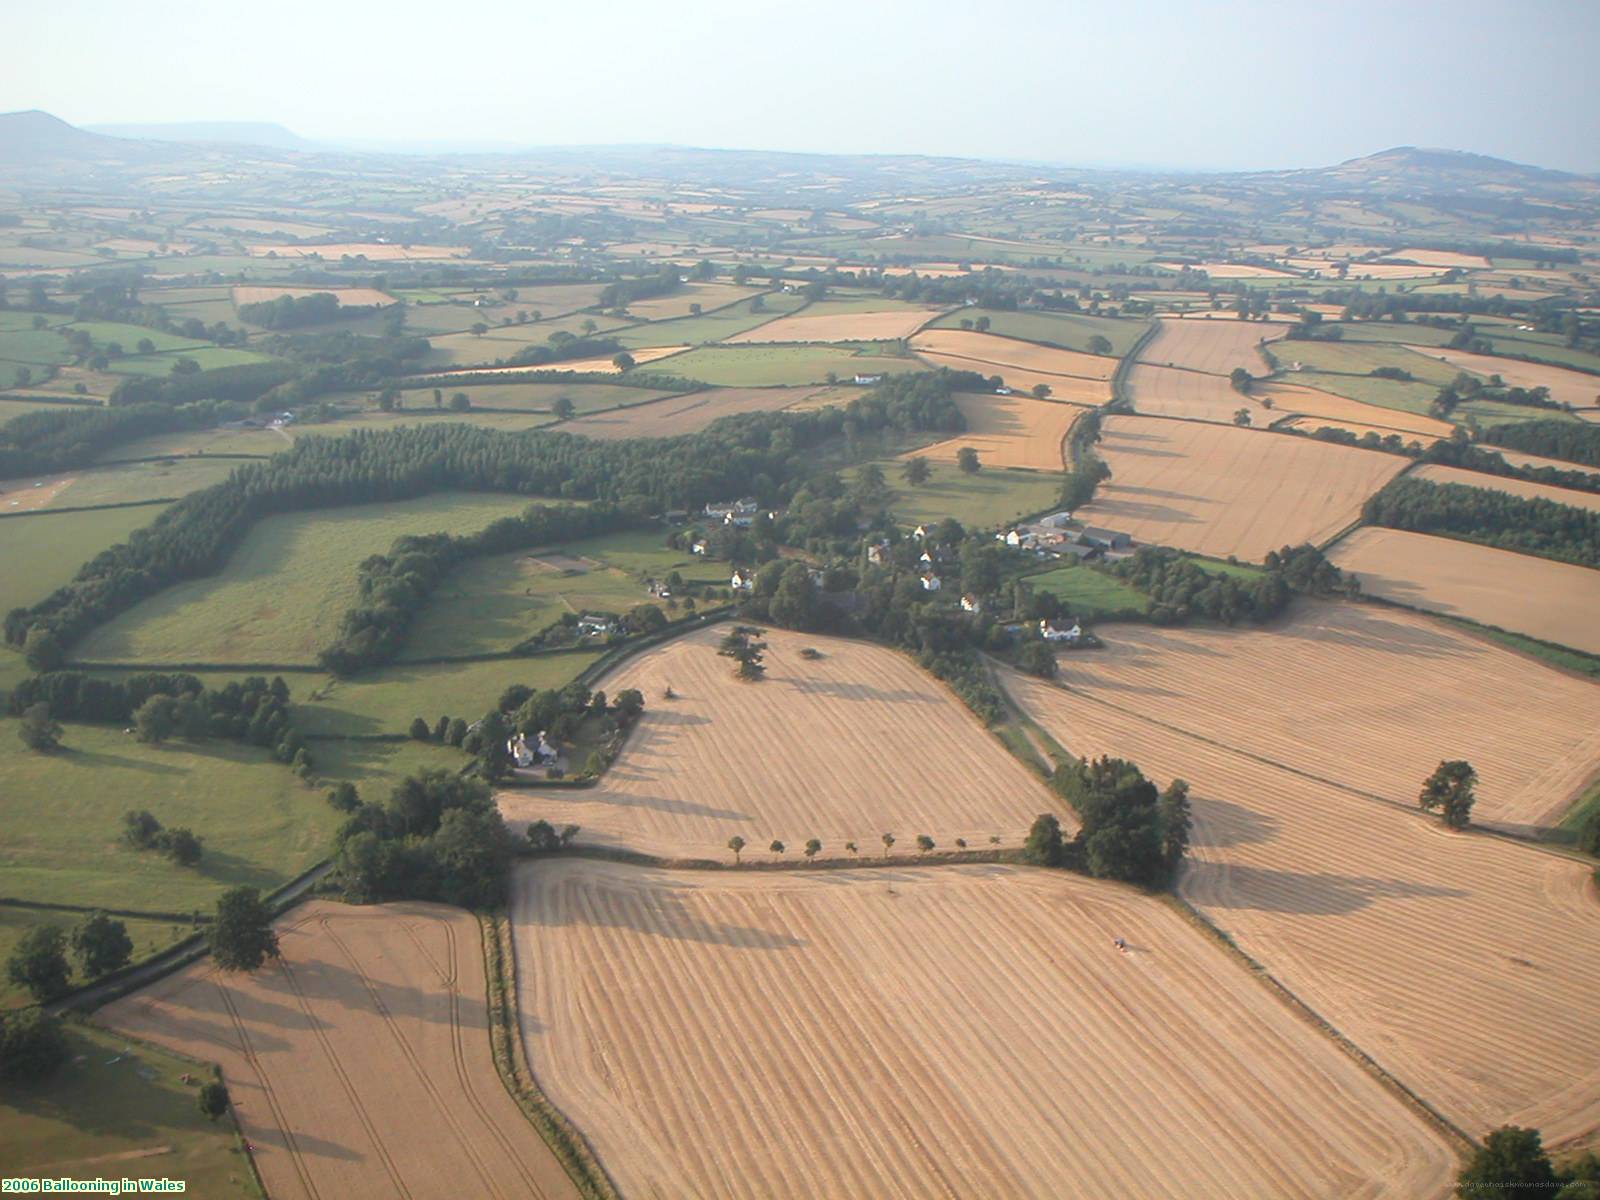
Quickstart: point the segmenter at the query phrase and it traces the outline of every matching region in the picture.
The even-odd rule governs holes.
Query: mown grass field
[[[330,641],[343,614],[358,598],[356,568],[365,557],[386,551],[401,534],[440,532],[470,534],[502,516],[514,515],[533,501],[530,497],[495,494],[441,493],[409,501],[303,512],[268,518],[252,528],[219,574],[168,588],[92,632],[77,648],[78,658],[105,662],[314,663],[317,651]]]
[[[1111,575],[1086,565],[1058,566],[1048,571],[1026,577],[1026,583],[1036,592],[1049,592],[1056,596],[1073,616],[1092,619],[1119,612],[1147,612],[1150,606],[1149,598]]]
[[[163,1177],[185,1180],[188,1195],[243,1200],[261,1197],[248,1159],[237,1143],[231,1120],[211,1122],[199,1112],[196,1099],[201,1068],[194,1063],[91,1025],[75,1022],[67,1027],[72,1059],[52,1078],[39,1085],[7,1090],[0,1098],[0,1160],[8,1177]],[[198,1076],[194,1086],[181,1082],[184,1074]]]
[[[900,474],[901,463],[888,461],[880,463],[893,490],[892,511],[902,525],[912,526],[953,517],[969,529],[994,529],[1053,507],[1059,500],[1062,478],[1058,473],[984,468],[974,475],[966,475],[950,464],[930,463],[931,473],[927,484],[916,488],[905,483]]]
[[[627,347],[712,343],[759,326],[801,308],[804,303],[803,298],[795,294],[774,293],[763,296],[763,311],[753,311],[754,300],[744,300],[714,312],[667,321],[658,321],[617,331],[614,335]]]
[[[848,380],[856,374],[891,374],[927,370],[926,365],[914,359],[874,355],[868,349],[858,353],[848,345],[826,346],[796,345],[754,345],[734,347],[701,347],[669,358],[660,367],[675,375],[717,385],[745,387],[795,385],[825,382],[829,373]]]
[[[46,902],[180,913],[209,908],[224,889],[240,884],[273,889],[324,857],[338,815],[325,803],[321,791],[304,784],[263,750],[221,740],[144,745],[118,727],[67,723],[60,752],[44,755],[26,749],[17,736],[17,721],[0,719],[0,775],[6,780],[6,834],[0,853],[7,896]],[[123,814],[136,809],[148,810],[166,826],[188,826],[205,841],[205,853],[198,868],[176,868],[158,853],[127,848],[120,840]]]
[[[114,374],[159,377],[172,373],[175,363],[181,358],[193,359],[203,371],[270,361],[269,356],[246,350],[205,345],[198,348],[172,352],[133,356],[112,360],[107,369]]]
[[[394,664],[349,680],[326,679],[306,689],[292,683],[295,727],[310,735],[352,737],[406,733],[413,718],[423,716],[433,723],[440,715],[463,716],[471,723],[493,707],[504,689],[518,683],[535,689],[558,688],[569,682],[603,652],[598,648],[516,658],[430,665]],[[315,742],[319,773],[335,778],[355,778],[346,772],[356,769],[389,773],[405,768],[382,743],[326,742]]]
[[[235,459],[209,458],[187,458],[177,461],[140,462],[78,473],[73,481],[55,495],[48,508],[76,507],[162,499],[174,499],[221,482],[243,463]],[[146,520],[155,519],[153,511]]]
[[[129,533],[154,521],[163,508],[152,506],[81,513],[46,514],[12,517],[0,521],[0,611],[35,604],[74,576],[81,565],[106,548],[125,540]],[[0,511],[4,510],[7,498],[0,494]]]
[[[577,414],[646,402],[671,393],[613,384],[575,382],[570,384],[552,383],[481,383],[468,386],[440,386],[448,406],[449,398],[459,391],[467,394],[474,408],[511,409],[521,411],[550,412],[557,399],[565,397],[571,400]],[[429,409],[433,408],[432,387],[407,389],[403,398],[407,409]]]
[[[932,328],[961,328],[961,321],[985,317],[990,321],[990,332],[1086,353],[1090,352],[1089,341],[1096,336],[1102,336],[1112,343],[1112,356],[1124,357],[1148,326],[1144,320],[1097,317],[1085,315],[989,310],[977,308],[963,308],[932,321]]]

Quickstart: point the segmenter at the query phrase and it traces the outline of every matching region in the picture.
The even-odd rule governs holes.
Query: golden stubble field
[[[1004,374],[1010,382],[1007,368],[1049,376],[1067,376],[1104,382],[1110,380],[1118,365],[1117,358],[1083,353],[993,334],[955,329],[929,329],[912,338],[912,348],[925,355],[950,357],[969,361],[973,364],[963,369]]]
[[[1019,395],[972,394],[960,393],[953,397],[968,423],[962,435],[902,455],[902,459],[920,456],[936,462],[955,462],[961,447],[971,447],[977,451],[982,465],[1050,471],[1063,471],[1065,462],[1064,443],[1082,409],[1053,401],[1042,401]]]
[[[544,862],[519,870],[512,907],[524,1034],[533,1069],[550,1098],[580,1127],[626,1196],[827,1196],[1416,1197],[1442,1194],[1456,1164],[1445,1139],[1167,904],[1136,891],[1063,873],[1005,866],[909,867],[783,873],[663,871],[592,862]]]
[[[1600,654],[1600,571],[1449,538],[1384,528],[1364,527],[1342,539],[1329,550],[1329,559],[1343,570],[1356,572],[1365,593],[1416,608],[1463,618],[1595,654]]]
[[[996,834],[1014,847],[1039,813],[1059,807],[1052,794],[993,738],[944,687],[899,653],[869,643],[769,630],[766,679],[742,683],[716,648],[728,624],[679,637],[632,659],[596,683],[609,694],[637,687],[645,696],[646,710],[617,760],[594,788],[503,790],[498,797],[502,814],[516,829],[536,819],[581,825],[580,841],[671,857],[733,859],[725,844],[735,834],[746,839],[745,858],[770,859],[769,842],[783,840],[787,859],[799,859],[807,838],[821,839],[823,858],[847,858],[846,841],[855,840],[862,855],[880,855],[880,834],[895,834],[895,857],[914,856],[916,835],[927,834],[946,850],[958,836],[981,848]],[[809,646],[823,653],[816,661],[799,656]]]
[[[1433,618],[1373,604],[1301,601],[1287,619],[1262,629],[1120,625],[1103,633],[1106,647],[1062,656],[1060,680],[1066,685],[1200,737],[1239,747],[1286,767],[1408,807],[1414,806],[1423,779],[1442,759],[1469,758],[1480,775],[1474,820],[1516,827],[1554,824],[1600,770],[1600,683],[1560,670]]]
[[[1159,321],[1157,330],[1139,354],[1140,363],[1188,369],[1227,377],[1235,367],[1243,367],[1253,375],[1266,374],[1267,365],[1258,348],[1261,342],[1281,337],[1289,327],[1278,323],[1219,319],[1164,319]]]
[[[386,306],[397,302],[395,297],[376,288],[343,287],[314,288],[310,287],[238,286],[231,289],[232,302],[237,306],[272,301],[284,296],[298,298],[324,293],[334,295],[341,307]]]
[[[108,1006],[95,1018],[111,1028],[223,1067],[235,1110],[269,1194],[276,1200],[394,1197],[576,1198],[578,1190],[504,1087],[492,1060],[487,1020],[484,962],[477,920],[463,910],[417,902],[359,908],[314,900],[293,910],[278,926],[282,959],[249,976],[220,973],[207,959]]]
[[[1128,533],[1136,542],[1170,546],[1210,555],[1257,561],[1282,546],[1323,542],[1356,521],[1365,500],[1408,464],[1406,458],[1302,438],[1209,423],[1115,415],[1106,420],[1097,453],[1113,471],[1084,513],[1089,523]]]
[[[1129,757],[1155,779],[1181,776],[1191,783],[1194,829],[1180,893],[1276,979],[1419,1096],[1474,1138],[1506,1122],[1541,1128],[1548,1146],[1590,1137],[1600,1126],[1600,910],[1589,865],[1488,834],[1450,833],[1436,821],[1255,758],[1248,740],[1235,749],[1138,714],[1145,700],[1110,674],[1094,694],[1010,673],[1004,682],[1014,698],[1073,753]]]
[[[1526,388],[1547,387],[1554,401],[1569,403],[1575,407],[1593,407],[1600,404],[1600,377],[1571,369],[1431,346],[1408,346],[1416,353],[1485,378],[1498,374],[1508,385]]]
[[[767,323],[723,339],[726,344],[795,343],[898,340],[909,337],[945,310],[937,308],[922,310],[867,311],[808,315],[803,311],[791,316],[781,316]]]
[[[773,411],[802,405],[814,395],[827,389],[819,388],[719,388],[683,395],[675,395],[642,404],[581,417],[567,422],[560,427],[562,431],[607,440],[647,437],[667,437],[696,432],[724,417],[751,412]]]

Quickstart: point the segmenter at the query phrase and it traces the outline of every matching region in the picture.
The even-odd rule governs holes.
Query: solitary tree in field
[[[469,411],[471,407],[471,401],[467,392],[454,392],[450,399],[450,407],[451,411],[460,412]]]
[[[560,421],[569,419],[575,414],[575,404],[569,396],[559,396],[552,405],[552,412]]]
[[[483,322],[477,322],[470,326],[470,331],[474,336],[479,337],[483,336],[488,330],[488,325]]]
[[[131,959],[133,945],[123,922],[111,918],[103,912],[97,912],[88,917],[72,933],[72,946],[79,958],[85,976],[92,979],[121,968]]]
[[[54,751],[59,747],[63,731],[62,726],[51,718],[48,705],[41,702],[26,709],[19,723],[18,734],[21,741],[30,749],[43,753]]]
[[[785,851],[785,845],[781,840],[775,839],[769,845],[769,851],[775,855],[782,855]]]
[[[920,857],[931,851],[935,848],[935,841],[928,835],[924,834],[917,836],[916,843]]]
[[[635,360],[632,355],[625,351],[620,351],[611,360],[613,365],[620,371],[626,371],[632,368],[635,364]]]
[[[1233,417],[1233,422],[1236,426],[1247,427],[1252,424],[1252,416],[1249,409],[1241,407],[1234,412]]]
[[[582,322],[581,329],[586,336],[593,335],[598,329],[597,323],[591,318],[587,318]]]
[[[729,849],[734,853],[737,865],[740,861],[740,855],[746,844],[745,839],[741,836],[735,835],[730,838],[726,844]]]
[[[991,835],[988,842],[992,845],[999,845],[1001,841],[1001,837],[998,835]]]
[[[52,925],[39,925],[30,930],[20,938],[7,962],[7,977],[12,984],[25,989],[40,1003],[52,1000],[67,991],[70,969],[65,952],[66,936],[60,928]]]
[[[1089,339],[1088,346],[1089,353],[1097,355],[1108,355],[1112,353],[1113,347],[1109,339],[1102,335],[1096,334]]]
[[[1253,380],[1249,371],[1243,367],[1235,367],[1230,374],[1230,383],[1233,389],[1243,394],[1249,394]]]
[[[981,332],[986,332],[990,327],[990,318],[986,316],[980,316],[974,320],[974,330]]]
[[[1031,391],[1034,398],[1042,400],[1047,398],[1051,393],[1051,389],[1049,385],[1041,382],[1034,385]]]
[[[210,1081],[201,1086],[198,1096],[198,1108],[209,1120],[215,1121],[227,1111],[230,1101],[226,1086],[221,1081]]]
[[[722,656],[734,659],[738,664],[735,675],[741,680],[756,681],[762,678],[765,669],[762,660],[767,643],[754,640],[765,631],[758,628],[740,625],[733,628],[720,642],[718,653]]]
[[[966,850],[968,844],[965,838],[955,838],[955,844],[958,849]]]
[[[1474,788],[1477,781],[1476,772],[1469,763],[1463,760],[1442,761],[1436,769],[1425,781],[1419,796],[1420,807],[1431,812],[1437,809],[1447,827],[1458,830],[1466,827],[1470,822],[1470,814],[1475,799]]]
[[[930,476],[931,469],[927,459],[921,456],[915,456],[906,461],[902,472],[904,480],[912,486],[920,486],[926,483]]]
[[[271,927],[271,911],[261,899],[257,889],[250,887],[236,887],[224,893],[218,902],[216,916],[210,931],[211,950],[218,966],[227,971],[255,971],[269,957],[279,957],[278,938]]]
[[[811,838],[806,843],[803,851],[808,861],[814,861],[815,856],[819,853],[822,847],[821,841],[816,838]]]
[[[888,856],[896,840],[893,834],[885,832],[881,837],[881,841],[884,848],[883,853],[884,857]]]
[[[845,844],[846,851],[853,857],[857,855],[858,851],[858,847],[856,841],[847,841]]]
[[[977,450],[971,447],[960,447],[957,452],[957,466],[965,474],[975,474],[982,468]]]

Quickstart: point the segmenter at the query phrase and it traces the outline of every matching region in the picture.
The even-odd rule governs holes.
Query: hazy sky
[[[205,120],[274,120],[309,138],[581,144],[639,142],[813,151],[935,153],[1093,165],[1254,168],[1320,165],[1401,144],[1465,149],[1568,170],[1600,172],[1600,0],[1274,0],[1270,2],[1002,0],[494,0],[467,3],[409,0],[275,0],[271,4],[48,0],[13,7],[0,22],[11,46],[0,81],[0,110],[42,108],[75,123]]]

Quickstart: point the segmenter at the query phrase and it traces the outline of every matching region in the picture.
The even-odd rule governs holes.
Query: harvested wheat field
[[[708,313],[760,293],[764,289],[727,283],[690,283],[665,295],[631,302],[627,306],[628,312],[637,318],[648,321],[668,320],[692,314],[692,305],[699,305],[702,311]]]
[[[559,861],[520,872],[513,907],[524,1034],[533,1069],[548,1094],[588,1138],[625,1196],[830,1196],[1411,1197],[1443,1194],[1455,1160],[1445,1140],[1169,906],[1134,891],[1062,873],[996,865],[787,873],[674,872]]]
[[[1497,374],[1510,386],[1527,388],[1546,387],[1552,400],[1578,407],[1590,407],[1600,404],[1600,376],[1565,368],[1431,346],[1407,346],[1413,352],[1485,378]]]
[[[863,853],[877,853],[882,832],[899,837],[898,854],[914,853],[914,837],[926,833],[948,850],[957,836],[981,847],[995,834],[1014,846],[1037,814],[1056,807],[1052,794],[995,740],[946,689],[903,656],[873,644],[769,630],[766,679],[742,683],[716,648],[728,625],[687,634],[632,659],[596,683],[610,694],[637,687],[646,697],[645,715],[598,786],[589,789],[502,791],[500,809],[515,827],[539,818],[582,826],[580,840],[668,857],[733,858],[724,846],[734,834],[746,838],[748,855],[769,859],[768,843],[782,839],[795,859],[808,838],[820,838],[824,858],[847,858],[846,840],[856,840]],[[806,646],[822,651],[817,661],[800,657]],[[927,786],[932,769],[938,769],[939,787]]]
[[[1129,706],[1144,716],[1405,807],[1413,806],[1422,780],[1441,759],[1468,758],[1480,774],[1475,821],[1517,827],[1554,824],[1600,770],[1600,685],[1434,619],[1382,605],[1304,602],[1295,604],[1290,618],[1265,629],[1120,625],[1106,635],[1107,647],[1061,657],[1061,682],[1109,704]]]
[[[1280,337],[1286,332],[1287,326],[1275,323],[1220,319],[1188,319],[1160,319],[1157,330],[1139,354],[1140,363],[1183,368],[1223,376],[1228,376],[1235,367],[1243,367],[1252,374],[1264,374],[1268,366],[1257,348],[1261,342]]]
[[[935,462],[955,462],[960,448],[971,447],[977,451],[982,465],[1050,471],[1063,471],[1065,459],[1064,443],[1082,409],[1070,405],[1016,395],[956,394],[954,399],[967,421],[967,430],[959,436],[904,454],[902,458],[921,456]]]
[[[774,320],[724,339],[724,344],[771,343],[814,343],[853,341],[891,341],[909,337],[944,310],[936,308],[922,310],[868,311],[808,315],[803,311],[791,316],[781,316]]]
[[[717,388],[685,395],[675,395],[626,408],[591,415],[569,421],[560,427],[563,431],[601,439],[619,439],[643,437],[668,437],[697,432],[720,418],[749,412],[772,411],[802,405],[812,396],[828,389],[816,388]]]
[[[1110,381],[1120,361],[1112,357],[1088,354],[997,335],[956,329],[931,329],[912,338],[912,348],[918,352],[967,360],[974,364],[964,369],[986,372],[1008,368],[1045,375],[1068,376],[1097,381]]]
[[[1251,410],[1256,424],[1265,424],[1272,417],[1258,402],[1235,391],[1225,377],[1187,369],[1154,366],[1141,362],[1131,368],[1126,378],[1128,391],[1137,412],[1144,414],[1231,424],[1235,413],[1242,407]]]
[[[1195,269],[1204,271],[1210,277],[1220,279],[1293,278],[1295,273],[1282,269],[1246,264],[1222,262],[1202,262],[1197,264],[1189,264]],[[1186,264],[1157,261],[1153,266],[1173,271],[1181,271]]]
[[[1439,484],[1450,484],[1494,490],[1526,499],[1539,499],[1600,512],[1600,494],[1538,483],[1436,464],[1424,464],[1414,469],[1410,476]]]
[[[314,288],[310,287],[238,286],[231,289],[232,301],[236,306],[273,301],[284,296],[299,298],[324,293],[333,295],[341,307],[387,306],[397,303],[396,297],[375,288],[340,287]]]
[[[1408,464],[1402,457],[1301,438],[1203,422],[1117,416],[1106,419],[1097,452],[1113,471],[1085,512],[1088,523],[1128,533],[1135,542],[1170,546],[1210,555],[1258,561],[1269,551],[1307,542],[1319,545],[1356,521],[1365,500]]]
[[[1449,437],[1454,428],[1450,423],[1423,415],[1366,403],[1314,388],[1282,383],[1266,383],[1252,386],[1252,396],[1259,401],[1270,400],[1272,405],[1270,421],[1292,413],[1309,418],[1306,424],[1314,429],[1319,421],[1365,430],[1372,429],[1384,436],[1397,433],[1408,439],[1419,439],[1426,442]]]
[[[620,374],[621,370],[612,361],[612,357],[595,357],[575,360],[565,360],[535,365],[473,368],[438,371],[413,377],[421,381],[438,376],[477,376],[488,377],[511,374],[550,373],[567,374],[575,373]],[[638,367],[682,352],[690,348],[686,345],[632,349],[628,351]]]
[[[1360,528],[1329,549],[1329,560],[1344,570],[1357,572],[1365,593],[1412,607],[1463,618],[1595,654],[1600,654],[1600,571],[1449,538],[1383,528]]]
[[[1005,385],[1017,392],[1028,393],[1041,384],[1048,389],[1047,395],[1055,400],[1088,406],[1101,406],[1113,398],[1110,382],[1003,367],[956,356],[921,351],[916,356],[933,367],[944,367],[954,371],[974,371],[989,377],[1000,376]]]
[[[1547,1146],[1583,1137],[1600,1127],[1600,913],[1587,865],[1498,837],[1446,831],[1436,820],[1312,779],[1235,750],[1137,715],[1143,696],[1107,685],[1120,707],[1018,673],[1004,679],[1013,697],[1075,754],[1124,756],[1160,781],[1180,775],[1191,783],[1192,849],[1179,892],[1293,994],[1471,1137],[1507,1122],[1543,1129]]]
[[[463,910],[418,902],[357,908],[318,900],[295,909],[278,927],[282,959],[252,975],[220,973],[207,959],[101,1009],[95,1018],[111,1028],[222,1066],[243,1132],[250,1141],[268,1194],[278,1200],[384,1197],[577,1197],[577,1188],[504,1088],[491,1057],[483,957],[477,920]]]
[[[345,257],[363,257],[371,261],[402,261],[465,258],[469,252],[468,247],[435,245],[404,245],[393,243],[341,243],[288,245],[279,243],[249,245],[250,256],[257,257],[339,259]]]

